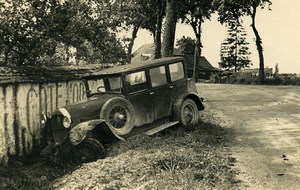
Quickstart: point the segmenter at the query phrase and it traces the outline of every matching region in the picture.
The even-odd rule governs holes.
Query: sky
[[[279,68],[279,73],[300,73],[300,0],[272,0],[271,11],[267,9],[259,9],[256,16],[256,26],[263,41],[265,67],[274,68],[277,63]],[[218,63],[220,60],[220,49],[222,41],[226,38],[226,28],[217,21],[218,16],[215,13],[210,20],[206,20],[203,24],[202,33],[202,42],[203,44],[202,55],[206,57],[213,66],[218,67]],[[248,35],[248,41],[250,44],[251,60],[253,64],[250,68],[259,68],[259,61],[258,54],[254,40],[255,36],[250,26],[251,22],[250,17],[243,17],[243,23]],[[147,30],[140,30],[134,45],[133,50],[138,49],[141,45],[153,42],[153,38]],[[190,25],[177,24],[176,33],[176,40],[181,38],[183,36],[189,36],[194,38],[194,34]]]

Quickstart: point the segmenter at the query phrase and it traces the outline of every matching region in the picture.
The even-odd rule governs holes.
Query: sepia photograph
[[[300,186],[300,65],[298,56],[300,51],[300,0],[76,0],[0,0],[0,190],[176,190],[299,190]]]

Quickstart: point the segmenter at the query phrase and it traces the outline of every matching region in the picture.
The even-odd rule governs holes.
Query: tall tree
[[[166,1],[164,0],[146,0],[140,1],[138,0],[143,8],[142,12],[144,15],[144,19],[141,25],[141,28],[148,30],[153,36],[153,38],[155,46],[154,58],[160,58],[161,56],[161,50],[162,42],[161,38],[162,28],[162,24],[165,13]]]
[[[154,38],[155,48],[155,59],[160,58],[161,58],[161,38],[162,24],[164,12],[164,0],[156,0],[156,25]]]
[[[127,44],[127,62],[131,62],[132,53],[132,49],[134,44],[135,39],[137,38],[137,34],[142,25],[145,21],[147,17],[146,18],[145,10],[148,10],[147,8],[145,9],[145,7],[147,7],[148,0],[140,0],[142,1],[134,0],[129,0],[127,1],[112,1],[111,4],[115,20],[119,20],[122,25],[120,32],[121,31],[125,30],[127,33],[130,29],[131,31],[131,35],[130,37],[126,37],[122,40]]]
[[[255,35],[256,39],[256,44],[258,52],[259,58],[259,65],[260,65],[259,69],[260,83],[263,84],[265,79],[264,64],[264,57],[263,53],[262,40],[256,27],[256,14],[257,10],[259,7],[263,8],[267,5],[269,8],[270,10],[270,5],[272,4],[271,0],[250,0],[250,6],[248,10],[248,14],[251,16],[252,22],[251,26]]]
[[[228,21],[227,26],[227,33],[228,33],[227,37],[221,45],[221,51],[220,53],[221,57],[221,61],[219,62],[219,66],[228,70],[232,69],[233,67],[235,72],[239,71],[242,68],[248,67],[251,63],[249,56],[250,54],[248,45],[250,44],[246,41],[247,32],[246,34],[246,32],[239,19],[240,18],[236,18],[236,19]]]
[[[129,63],[132,55],[132,48],[138,32],[140,28],[146,29],[150,31],[153,36],[156,49],[155,56],[157,58],[161,57],[161,30],[162,22],[164,14],[164,0],[154,0],[156,1],[148,0],[128,0],[126,1],[113,1],[112,5],[116,11],[115,10],[115,15],[122,23],[122,29],[127,31],[131,30],[131,37],[123,39],[128,42],[127,50],[128,58]]]
[[[181,2],[179,10],[179,14],[181,19],[183,23],[189,24],[192,28],[194,32],[196,39],[196,45],[195,50],[197,51],[193,51],[196,53],[195,58],[195,66],[194,70],[195,73],[199,73],[199,57],[201,56],[202,52],[202,39],[201,41],[202,33],[202,24],[206,19],[210,19],[212,12],[213,14],[212,0],[189,0]],[[195,75],[195,80],[197,83],[198,79],[198,75]]]
[[[259,73],[260,83],[263,84],[264,82],[265,77],[264,66],[264,57],[263,53],[262,40],[256,27],[256,17],[257,9],[260,8],[264,9],[263,8],[267,7],[270,9],[271,4],[272,4],[271,0],[214,0],[214,5],[218,6],[219,20],[222,24],[234,16],[238,14],[240,17],[243,16],[250,16],[252,20],[252,22],[251,26],[256,38],[255,42],[257,47],[259,58]]]
[[[174,47],[175,35],[177,19],[177,0],[166,0],[166,16],[165,21],[163,38],[162,47],[162,57],[168,57],[173,56]]]

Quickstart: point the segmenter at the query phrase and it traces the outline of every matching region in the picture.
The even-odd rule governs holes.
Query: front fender
[[[82,122],[77,125],[70,130],[69,135],[70,140],[73,145],[77,145],[83,141],[86,137],[88,133],[89,132],[97,128],[101,128],[101,132],[106,134],[104,134],[100,135],[102,136],[105,135],[105,136],[113,138],[114,137],[118,138],[117,139],[125,141],[126,140],[115,133],[113,128],[108,125],[105,121],[106,120],[98,119],[97,120],[93,120]]]

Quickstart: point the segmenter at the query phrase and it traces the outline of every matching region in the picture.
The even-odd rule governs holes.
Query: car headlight
[[[47,116],[43,114],[42,114],[40,119],[41,127],[45,127],[47,120]]]
[[[71,125],[71,119],[68,117],[64,116],[63,121],[63,125],[65,128],[69,128]]]
[[[71,117],[68,111],[64,108],[58,108],[58,110],[62,113],[64,117],[63,116],[63,120],[62,123],[63,121],[63,125],[65,128],[69,128],[71,125]]]

